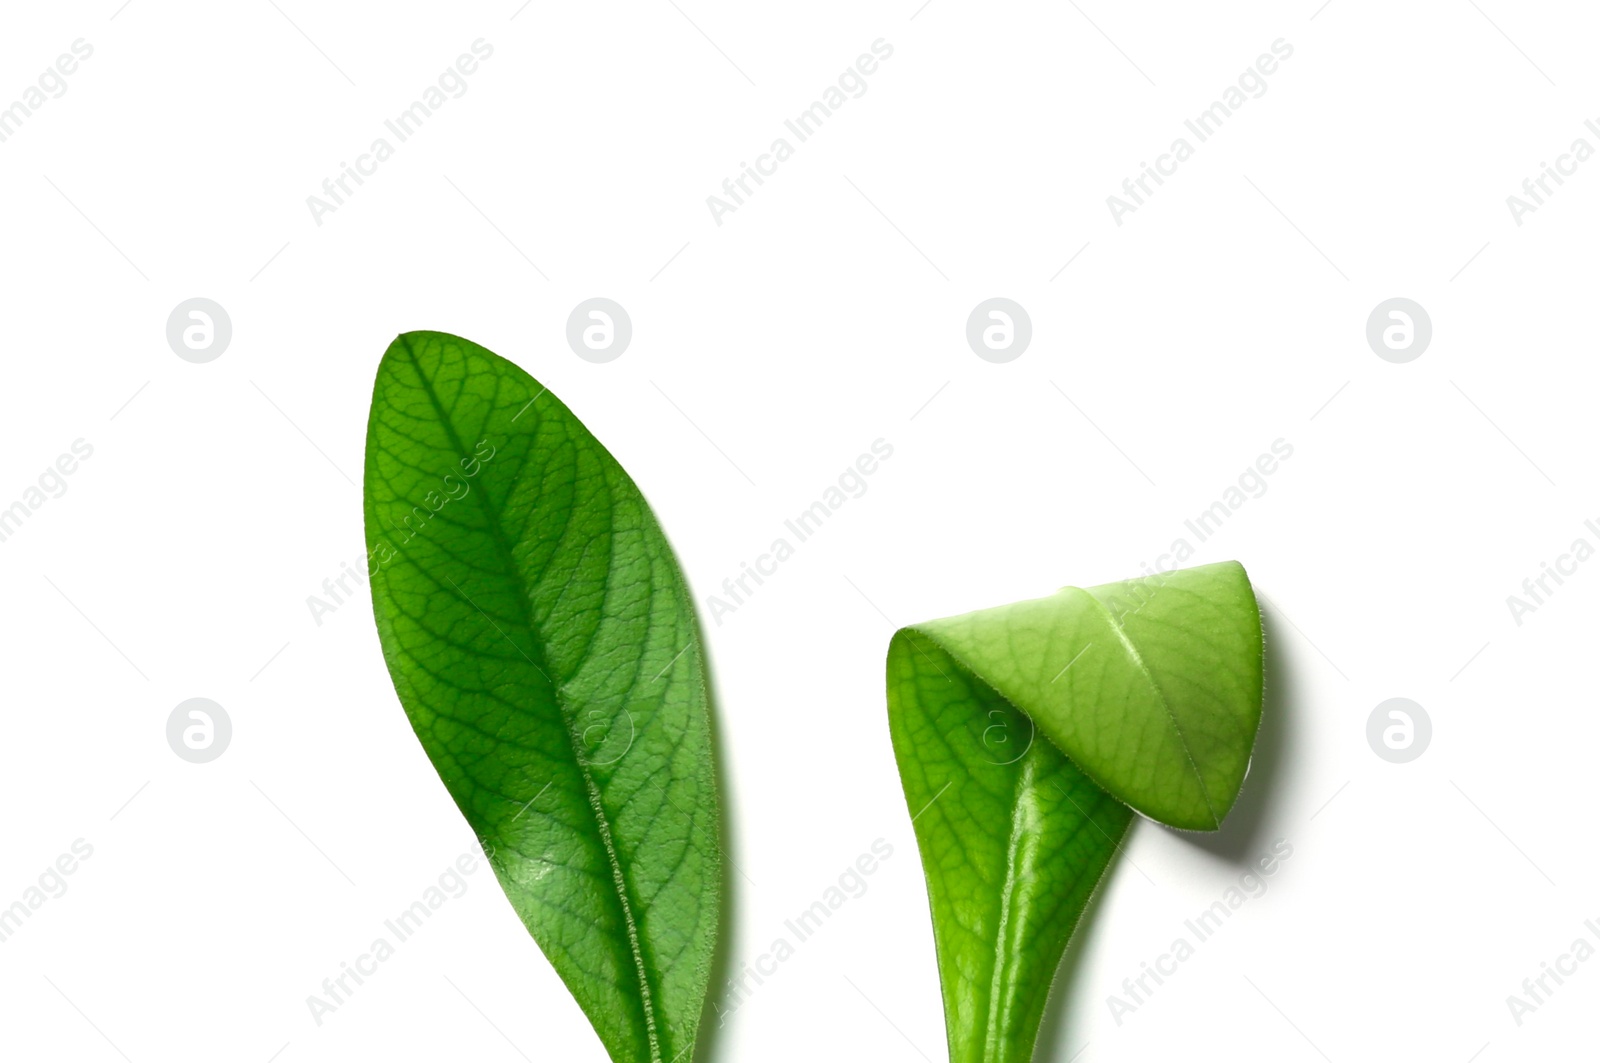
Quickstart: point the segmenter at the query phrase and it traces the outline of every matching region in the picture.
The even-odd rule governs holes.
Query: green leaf
[[[1027,1063],[1031,1058],[1048,991],[1067,942],[1136,812],[1176,828],[1218,829],[1242,787],[1259,722],[1263,698],[1262,631],[1258,605],[1242,566],[1228,562],[1054,595],[905,628],[891,640],[886,671],[891,734],[929,889],[952,1063]]]
[[[384,656],[404,710],[449,793],[482,843],[512,906],[582,1007],[615,1063],[673,1063],[691,1056],[706,992],[720,912],[719,820],[704,659],[691,600],[672,551],[645,500],[619,464],[562,403],[518,367],[473,343],[442,333],[414,332],[396,338],[379,366],[369,424],[365,471],[365,517],[376,619]]]

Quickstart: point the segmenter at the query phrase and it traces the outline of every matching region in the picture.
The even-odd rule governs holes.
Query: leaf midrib
[[[1092,603],[1105,619],[1107,624],[1119,640],[1131,661],[1152,689],[1171,725],[1174,733],[1195,776],[1201,796],[1215,828],[1220,826],[1221,820],[1212,804],[1206,781],[1191,750],[1187,738],[1172,709],[1164,691],[1155,680],[1144,660],[1143,656],[1127,634],[1121,624],[1100,599],[1086,590],[1074,588]]]
[[[664,1056],[661,1050],[654,1012],[654,996],[640,944],[637,925],[627,891],[625,874],[611,832],[611,825],[605,814],[599,788],[582,757],[577,735],[572,732],[572,716],[563,687],[550,677],[537,624],[534,619],[513,550],[496,511],[490,507],[486,491],[475,492],[487,524],[490,538],[501,555],[508,578],[517,584],[516,599],[524,626],[532,637],[530,648],[537,660],[531,662],[547,681],[561,716],[575,765],[585,786],[587,801],[612,873],[614,890],[626,926],[635,973],[639,982],[643,1015],[652,1063],[662,1063]],[[464,460],[470,457],[429,376],[424,372],[409,335],[404,335],[404,348],[452,448]]]
[[[1005,853],[1006,869],[996,930],[996,953],[992,961],[986,1028],[986,1053],[992,1058],[998,1058],[997,1053],[1009,1052],[1009,1046],[995,1045],[995,1039],[1002,1026],[1000,1013],[1004,979],[1009,967],[1010,929],[1012,910],[1020,884],[1018,880],[1018,861],[1024,827],[1021,803],[1032,787],[1035,771],[1035,762],[1031,755],[1025,754],[1013,781],[1010,823]]]

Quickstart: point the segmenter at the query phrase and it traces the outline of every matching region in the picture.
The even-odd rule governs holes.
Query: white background
[[[1073,981],[1048,1012],[1040,1059],[1537,1060],[1590,1055],[1600,963],[1587,963],[1518,1027],[1505,1001],[1600,916],[1600,868],[1587,827],[1597,740],[1593,615],[1600,563],[1583,567],[1518,626],[1505,601],[1600,516],[1592,481],[1594,243],[1600,162],[1587,163],[1519,227],[1505,201],[1600,117],[1599,18],[1584,6],[1461,2],[1187,5],[900,3],[350,4],[103,1],[6,7],[0,38],[0,104],[15,98],[80,37],[95,53],[0,149],[6,370],[0,505],[10,505],[79,437],[95,452],[0,550],[6,696],[0,905],[16,899],[79,837],[94,853],[0,950],[6,1056],[74,1060],[604,1059],[600,1044],[485,870],[320,1027],[305,1003],[473,842],[404,719],[381,660],[365,591],[316,624],[306,599],[363,554],[358,480],[372,376],[386,343],[408,328],[453,330],[515,360],[561,396],[632,473],[653,504],[702,603],[880,437],[895,455],[749,602],[709,631],[735,876],[729,966],[752,961],[878,837],[895,848],[869,885],[708,1038],[702,1060],[943,1060],[943,1027],[926,896],[886,731],[881,669],[891,626],[1137,574],[1280,437],[1295,452],[1193,560],[1241,559],[1266,600],[1270,710],[1241,804],[1217,839],[1138,824],[1066,964]],[[480,37],[495,49],[468,84],[320,227],[305,202]],[[744,206],[715,224],[705,202],[880,37],[895,54]],[[1106,1003],[1278,838],[1294,846],[1278,873],[1139,1010],[1115,1023]],[[1115,224],[1105,202],[1281,37],[1294,55],[1142,208]],[[628,308],[635,338],[617,362],[580,361],[563,339],[568,312],[597,294]],[[225,705],[235,732],[222,758],[197,767],[167,748],[167,714],[197,695]],[[992,295],[1028,308],[1034,340],[1015,362],[985,363],[965,343],[966,315]],[[169,311],[201,295],[232,315],[233,344],[209,365],[180,361],[164,338]],[[1433,344],[1408,365],[1378,359],[1363,335],[1372,308],[1399,295],[1428,309]],[[1366,744],[1368,713],[1397,695],[1426,707],[1434,741],[1412,764],[1385,763]]]

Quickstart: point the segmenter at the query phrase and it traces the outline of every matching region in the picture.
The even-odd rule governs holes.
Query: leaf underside
[[[478,837],[513,908],[580,1004],[614,1063],[673,1063],[692,1054],[709,975],[720,910],[719,819],[704,661],[692,603],[672,551],[647,504],[625,471],[560,401],[519,368],[474,343],[446,334],[415,331],[398,337],[382,359],[374,391],[365,464],[365,517],[375,614],[383,652],[403,708],[447,790]]]
[[[1073,931],[1136,812],[1173,827],[1214,831],[1235,801],[1247,770],[1262,707],[1262,637],[1258,606],[1242,566],[1228,562],[1054,595],[902,629],[892,638],[886,667],[891,734],[930,894],[951,1063],[1026,1063],[1030,1061],[1051,982]]]

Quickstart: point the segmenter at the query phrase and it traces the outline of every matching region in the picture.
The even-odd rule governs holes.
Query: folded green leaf
[[[1054,595],[901,629],[891,641],[886,670],[891,734],[929,888],[952,1063],[1028,1063],[1051,982],[1071,934],[1136,811],[1174,827],[1212,831],[1220,826],[1243,784],[1261,713],[1263,696],[1262,631],[1256,599],[1241,565],[1228,562]]]
[[[713,767],[707,685],[697,623],[683,577],[653,514],[628,475],[563,404],[518,367],[471,342],[444,333],[416,332],[399,336],[382,359],[374,391],[365,465],[365,516],[375,613],[383,652],[403,708],[447,789],[480,840],[513,907],[580,1004],[615,1063],[674,1063],[691,1057],[706,991],[720,913],[719,809]]]

